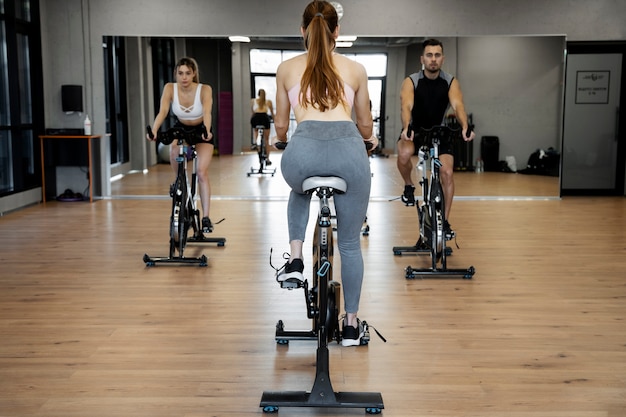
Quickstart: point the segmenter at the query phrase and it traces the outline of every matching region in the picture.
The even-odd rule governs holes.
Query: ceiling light
[[[353,44],[353,42],[351,42],[337,41],[335,44],[336,47],[351,47]]]
[[[341,35],[337,37],[337,41],[341,41],[340,42],[344,41],[349,42],[353,42],[357,40],[357,36],[349,35]]]
[[[246,43],[250,42],[250,38],[245,36],[230,36],[229,39],[232,42],[244,42]]]

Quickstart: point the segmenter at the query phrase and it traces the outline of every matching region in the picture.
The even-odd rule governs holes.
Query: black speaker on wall
[[[82,85],[62,85],[62,110],[65,112],[83,112],[82,91]]]

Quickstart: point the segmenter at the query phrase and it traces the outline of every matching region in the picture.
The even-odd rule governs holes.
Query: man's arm
[[[456,78],[452,82],[449,91],[449,102],[455,113],[457,121],[461,124],[462,128],[462,136],[465,141],[470,141],[474,139],[475,133],[472,131],[469,137],[466,136],[466,133],[469,127],[468,122],[468,118],[464,107],[462,91],[461,92],[460,84]]]
[[[410,77],[407,77],[403,82],[401,88],[400,96],[401,102],[401,118],[402,126],[401,139],[413,141],[413,131],[410,136],[407,135],[407,131],[412,117],[411,115],[414,102],[414,86],[412,81]]]

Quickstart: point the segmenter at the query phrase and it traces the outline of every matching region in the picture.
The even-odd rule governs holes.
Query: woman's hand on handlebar
[[[379,141],[376,135],[372,134],[372,136],[368,139],[363,139],[365,144],[366,149],[369,155],[370,154],[371,154],[373,150],[377,148],[379,143]]]
[[[274,136],[270,138],[270,143],[272,147],[278,150],[283,150],[285,149],[287,145],[287,141],[282,141],[277,138],[277,136]]]
[[[146,139],[152,141],[156,141],[157,139],[157,135],[150,126],[151,125],[147,125],[146,128]]]

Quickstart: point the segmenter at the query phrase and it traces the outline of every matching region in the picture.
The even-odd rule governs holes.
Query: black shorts
[[[203,124],[192,126],[182,124],[180,121],[177,121],[174,126],[174,127],[186,129],[192,129],[199,133],[201,133]],[[214,142],[215,136],[213,135],[211,139],[209,141],[205,141],[203,140],[195,145],[207,143],[208,144],[214,144]],[[213,134],[212,125],[209,129],[209,133]]]
[[[439,148],[439,155],[448,154],[454,156],[454,142],[455,138],[450,137],[440,143]],[[427,140],[426,137],[418,132],[414,132],[413,145],[414,143],[414,155],[418,154],[420,147],[425,145],[429,146],[431,145],[426,143]],[[399,142],[401,139],[401,133],[398,140]]]
[[[258,126],[262,126],[266,129],[269,129],[270,127],[271,120],[270,116],[266,113],[254,113],[254,114],[251,119],[251,124],[252,128],[256,128]]]

